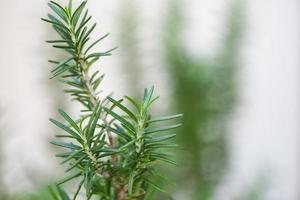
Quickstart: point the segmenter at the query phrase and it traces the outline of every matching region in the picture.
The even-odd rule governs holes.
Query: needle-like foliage
[[[49,60],[54,65],[51,78],[58,77],[68,86],[65,92],[71,95],[75,101],[80,102],[84,108],[78,118],[74,118],[61,109],[57,110],[65,121],[61,122],[54,119],[49,120],[61,130],[61,134],[57,134],[57,138],[65,138],[65,140],[57,140],[50,142],[64,150],[56,156],[63,158],[62,164],[67,164],[66,176],[57,182],[58,186],[77,178],[78,185],[72,197],[75,200],[80,192],[84,188],[86,199],[90,199],[94,196],[104,200],[144,199],[150,188],[164,191],[153,179],[160,175],[157,171],[157,163],[162,162],[176,164],[167,150],[178,146],[173,142],[174,134],[167,132],[178,127],[182,124],[162,126],[163,122],[181,118],[182,114],[152,118],[149,112],[152,103],[159,98],[153,96],[154,88],[145,89],[144,96],[140,102],[129,96],[124,97],[128,104],[123,104],[123,99],[117,100],[109,96],[103,99],[98,98],[97,94],[98,88],[104,76],[98,70],[90,74],[90,68],[99,58],[110,55],[115,48],[104,52],[93,52],[93,47],[109,35],[107,34],[92,43],[89,37],[97,25],[95,23],[90,25],[91,18],[86,8],[86,1],[82,2],[78,7],[74,8],[71,0],[66,7],[51,0],[48,5],[52,10],[52,14],[48,14],[48,18],[43,20],[51,24],[54,29],[58,34],[59,39],[46,41],[54,47],[66,51],[69,56],[61,61]],[[53,199],[71,199],[60,187],[51,188]]]

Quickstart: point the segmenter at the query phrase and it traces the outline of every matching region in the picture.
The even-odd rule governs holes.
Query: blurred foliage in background
[[[53,199],[48,189],[48,188],[44,187],[46,188],[37,188],[35,192],[24,192],[16,194],[15,194],[11,197],[6,200],[53,200]],[[2,199],[5,200],[7,199]]]
[[[228,158],[227,123],[234,106],[236,94],[235,83],[235,75],[240,33],[240,8],[237,3],[233,5],[226,25],[228,28],[224,38],[222,47],[213,60],[209,60],[198,57],[194,57],[188,54],[182,40],[182,31],[185,25],[181,2],[178,0],[170,1],[169,15],[165,24],[166,27],[164,40],[165,62],[169,70],[170,75],[173,82],[173,92],[174,106],[185,115],[183,127],[178,135],[178,141],[182,146],[183,150],[180,156],[184,163],[181,175],[178,180],[178,184],[188,185],[188,188],[193,188],[193,199],[206,200],[211,198],[226,169]]]
[[[178,141],[182,148],[178,155],[179,159],[181,160],[180,173],[176,173],[177,184],[176,188],[191,192],[190,199],[203,200],[211,199],[227,167],[228,158],[227,125],[228,120],[235,104],[236,91],[235,84],[235,73],[237,66],[237,58],[241,28],[241,6],[239,1],[234,1],[229,13],[226,26],[227,28],[221,49],[216,54],[213,60],[209,60],[200,56],[196,57],[189,54],[185,46],[183,39],[183,31],[186,25],[182,2],[179,0],[170,0],[168,6],[168,13],[164,23],[161,47],[164,53],[164,64],[169,74],[169,79],[172,83],[168,89],[173,92],[173,109],[178,111],[184,113],[184,125],[177,137]],[[126,51],[122,51],[123,57],[122,67],[128,72],[128,84],[133,94],[137,94],[138,88],[141,83],[135,77],[142,73],[143,67],[139,59],[141,55],[137,36],[138,16],[136,5],[130,1],[125,1],[122,7],[121,36],[121,47],[126,48]]]
[[[121,4],[121,9],[120,14],[118,17],[120,20],[119,26],[118,28],[120,32],[119,34],[120,36],[119,44],[120,48],[119,52],[121,55],[121,67],[126,79],[127,87],[132,95],[139,98],[142,94],[141,92],[143,87],[139,81],[136,77],[142,77],[143,69],[143,65],[141,59],[142,55],[140,45],[143,43],[139,42],[138,33],[138,9],[136,5],[138,1],[132,0],[124,0]]]
[[[6,129],[5,130],[5,125],[4,121],[2,105],[0,104],[1,105],[0,108],[0,200],[5,200],[7,197],[8,196],[7,191],[6,184],[5,184],[3,179],[4,175],[3,163],[5,163],[5,158],[4,151],[5,145],[4,140],[4,136]]]

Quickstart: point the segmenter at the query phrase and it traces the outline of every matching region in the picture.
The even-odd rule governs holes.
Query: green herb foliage
[[[85,191],[86,199],[90,199],[94,196],[103,200],[144,199],[150,189],[165,191],[155,181],[159,175],[157,171],[157,164],[161,162],[176,164],[172,159],[169,150],[178,146],[172,141],[175,135],[167,132],[177,128],[182,124],[164,126],[160,124],[166,121],[175,120],[183,116],[180,114],[162,117],[152,117],[149,112],[152,103],[158,99],[154,94],[154,88],[145,89],[143,99],[139,101],[126,95],[123,99],[115,99],[109,95],[101,100],[98,96],[98,88],[104,76],[98,71],[91,73],[90,70],[94,63],[102,57],[109,56],[115,48],[102,52],[93,52],[93,47],[109,35],[107,34],[92,43],[90,36],[96,26],[96,23],[90,25],[91,17],[85,7],[87,2],[83,1],[78,7],[74,8],[71,0],[66,7],[51,0],[48,5],[52,10],[52,14],[48,14],[48,18],[43,20],[50,23],[59,36],[59,39],[46,41],[55,47],[64,51],[70,56],[61,61],[53,60],[48,61],[54,65],[51,78],[58,77],[67,87],[66,92],[83,106],[79,117],[75,119],[61,109],[57,110],[64,120],[63,122],[53,119],[49,120],[63,132],[56,137],[61,138],[50,143],[60,147],[64,150],[56,155],[63,159],[62,164],[67,164],[66,176],[57,182],[57,187],[50,189],[54,199],[76,199],[81,190]],[[78,181],[78,186],[71,198],[59,186],[75,179]],[[128,104],[123,103],[124,99]]]
[[[186,49],[183,39],[183,32],[186,26],[185,15],[182,0],[170,0],[168,16],[165,23],[164,52],[164,59],[172,81],[173,81],[173,93],[174,107],[180,111],[185,113],[185,122],[183,128],[178,133],[177,141],[185,151],[181,151],[180,158],[186,160],[185,165],[178,179],[178,184],[193,194],[185,199],[206,200],[214,199],[214,194],[223,176],[226,171],[229,157],[228,152],[228,120],[234,108],[236,99],[236,71],[238,68],[237,57],[239,53],[239,43],[241,36],[242,26],[242,3],[238,0],[232,2],[226,22],[226,27],[230,27],[226,31],[220,48],[212,60],[199,54],[196,56],[190,54]],[[183,181],[182,177],[187,177]]]

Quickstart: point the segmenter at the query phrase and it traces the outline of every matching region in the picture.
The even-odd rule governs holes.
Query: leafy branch
[[[54,65],[51,78],[59,78],[67,86],[66,93],[70,94],[74,101],[79,102],[83,107],[79,116],[76,120],[60,108],[58,111],[64,120],[64,123],[54,119],[49,120],[60,129],[62,133],[55,136],[64,139],[52,141],[51,143],[64,149],[64,151],[55,155],[63,159],[62,164],[69,164],[65,171],[68,175],[57,182],[57,188],[51,188],[51,192],[54,199],[71,199],[68,195],[59,186],[74,179],[80,179],[78,186],[72,198],[75,200],[80,192],[84,188],[86,199],[90,199],[94,196],[98,196],[102,200],[144,199],[150,188],[164,191],[152,178],[158,176],[157,165],[160,161],[172,164],[176,164],[172,159],[171,155],[165,151],[178,146],[171,140],[176,136],[165,132],[178,128],[181,124],[162,126],[161,122],[182,118],[182,114],[162,117],[152,118],[149,112],[150,106],[159,98],[153,96],[154,88],[145,89],[143,99],[139,101],[126,95],[123,99],[117,100],[110,96],[102,99],[98,97],[98,87],[105,76],[97,70],[91,74],[90,70],[94,63],[102,57],[109,56],[115,48],[102,52],[92,52],[94,46],[108,36],[107,34],[90,43],[90,36],[97,24],[90,25],[91,17],[85,7],[87,2],[83,1],[79,6],[73,9],[72,0],[70,0],[67,6],[63,6],[53,1],[48,4],[54,14],[48,14],[48,18],[43,20],[52,25],[53,29],[57,32],[59,39],[46,41],[56,48],[66,51],[69,56],[62,61],[48,60]],[[125,99],[127,104],[122,103]]]

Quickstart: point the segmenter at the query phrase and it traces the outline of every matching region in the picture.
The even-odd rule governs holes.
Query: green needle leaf
[[[166,148],[177,148],[178,146],[179,145],[175,144],[172,143],[168,144],[154,143],[149,143],[144,145],[146,146],[144,147],[149,148],[155,149]]]
[[[57,189],[60,196],[62,200],[70,200],[69,195],[68,197],[67,193],[58,186],[57,185]]]
[[[55,67],[51,72],[55,72],[56,71],[72,60],[75,58],[73,57],[69,58],[68,58],[62,61],[56,66]]]
[[[58,111],[67,122],[69,122],[70,125],[79,133],[81,133],[81,131],[76,122],[66,113],[61,109],[58,110]]]
[[[129,135],[125,132],[118,129],[115,129],[111,127],[107,126],[105,126],[106,129],[113,132],[114,133],[123,138],[127,141],[129,141],[131,139],[130,135]]]
[[[138,111],[140,111],[140,107],[136,101],[132,98],[128,96],[124,96],[124,98],[128,100],[137,110]]]
[[[168,193],[158,185],[157,184],[153,182],[148,179],[144,179],[144,181],[155,189],[161,192],[166,193]]]
[[[81,23],[76,31],[75,35],[76,35],[77,38],[79,35],[83,35],[85,33],[81,32],[82,28],[84,28],[85,25],[90,21],[92,17],[90,16],[86,19],[88,13],[88,9],[85,13],[84,17]]]
[[[73,149],[73,150],[77,150],[81,149],[81,147],[77,145],[71,143],[67,143],[58,141],[51,141],[50,143],[54,145],[66,148]]]
[[[54,4],[63,14],[64,16],[68,16],[68,14],[64,8],[62,6],[55,2],[54,1],[50,1],[50,3]]]
[[[63,164],[76,157],[78,154],[82,153],[82,152],[80,149],[79,151],[75,151],[71,154],[64,160],[60,163]]]
[[[129,177],[128,188],[128,192],[131,197],[133,190],[134,179],[135,173],[135,172],[133,169],[130,173]]]
[[[85,1],[83,1],[80,5],[75,11],[73,15],[72,14],[71,22],[75,28],[75,25],[76,27],[79,18],[87,2]]]
[[[87,137],[88,141],[91,137],[93,137],[96,127],[98,120],[99,120],[102,109],[100,106],[100,103],[98,103],[94,109],[92,116],[91,116],[88,124],[87,133]]]
[[[111,97],[107,97],[108,100],[110,101],[122,110],[132,118],[130,119],[132,119],[136,122],[138,121],[135,115],[128,109],[120,103],[112,98]]]
[[[127,149],[129,146],[133,145],[136,141],[137,140],[133,140],[129,142],[120,148],[119,151],[123,151]]]
[[[134,130],[134,126],[124,118],[120,116],[116,113],[109,109],[105,108],[104,108],[106,112],[122,123],[126,125],[133,130]]]
[[[82,161],[88,156],[86,155],[84,155],[78,159],[71,167],[65,170],[65,172],[69,172],[70,171],[74,168]]]
[[[80,176],[82,173],[83,172],[77,172],[77,173],[70,175],[58,181],[57,184],[60,185],[69,181]]]
[[[50,23],[55,26],[63,28],[65,31],[65,29],[64,25],[55,21],[50,20],[43,18],[40,19],[46,22]]]
[[[59,7],[55,4],[54,5],[52,1],[51,3],[48,3],[48,6],[62,19],[66,22],[67,22],[67,18],[65,12]]]
[[[149,134],[159,132],[167,131],[175,129],[181,126],[182,125],[181,123],[179,124],[168,126],[163,127],[159,128],[156,128],[148,130],[146,130],[145,134]]]
[[[177,135],[175,134],[168,134],[170,135],[165,135],[160,137],[152,138],[146,141],[147,143],[151,143],[162,142],[173,138]]]
[[[84,178],[79,184],[77,189],[74,195],[73,200],[77,200],[76,199],[78,195],[85,180]]]
[[[104,39],[108,36],[109,36],[109,33],[105,34],[104,36],[97,40],[88,47],[84,53],[84,55],[86,55],[88,51],[98,43]]]
[[[153,158],[163,161],[176,166],[178,165],[176,162],[170,159],[170,155],[168,155],[161,153],[152,153],[151,156]]]
[[[62,129],[67,132],[73,136],[74,136],[81,144],[82,140],[81,136],[74,131],[72,129],[58,121],[53,119],[50,119],[50,121],[58,127]]]
[[[72,10],[73,0],[69,0],[68,9],[71,16],[72,14]]]
[[[154,118],[146,122],[148,123],[152,123],[157,122],[170,120],[183,117],[183,115],[181,114],[176,114],[178,115],[173,115],[169,116],[161,117]]]
[[[83,43],[83,41],[87,40],[86,39],[92,32],[95,28],[96,27],[96,23],[95,22],[92,26],[86,33],[83,37],[81,41],[80,39],[80,42]]]
[[[149,103],[152,97],[154,90],[154,86],[152,86],[148,92],[146,88],[145,92],[144,103],[144,107],[148,107],[147,106]]]
[[[55,186],[50,185],[49,187],[48,185],[48,189],[53,199],[54,200],[60,200],[54,187]]]

